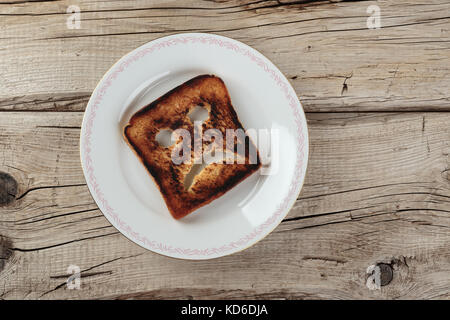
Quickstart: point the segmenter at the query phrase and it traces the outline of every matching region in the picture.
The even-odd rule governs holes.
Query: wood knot
[[[13,252],[12,253],[11,247],[12,249],[12,243],[10,239],[6,237],[2,236],[0,236],[0,270],[1,272],[4,268],[8,260],[11,256]]]
[[[377,265],[380,269],[380,284],[381,286],[385,286],[389,284],[392,281],[393,277],[393,270],[391,266],[391,265],[384,263],[378,263]]]
[[[392,264],[384,263],[380,262],[375,265],[370,265],[366,271],[368,276],[366,282],[366,286],[371,290],[379,289],[383,286],[387,285],[392,281],[393,277],[393,271]]]
[[[16,180],[10,175],[9,174],[4,172],[0,172],[0,206],[6,205],[16,199],[16,197],[18,189],[18,184]]]

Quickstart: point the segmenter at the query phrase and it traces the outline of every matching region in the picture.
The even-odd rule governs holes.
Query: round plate
[[[217,35],[196,33],[172,35],[149,42],[121,58],[104,76],[94,91],[86,108],[81,131],[81,161],[89,189],[95,201],[108,220],[123,234],[136,243],[154,252],[173,257],[187,259],[206,259],[219,257],[240,251],[254,244],[272,231],[287,214],[300,192],[304,179],[308,157],[308,133],[304,112],[295,92],[285,77],[270,61],[257,51],[238,41]],[[270,132],[258,141],[258,148],[263,148],[263,143],[271,147],[263,160],[264,167],[216,200],[179,220],[172,218],[158,189],[152,178],[124,140],[123,129],[133,113],[183,82],[201,74],[213,74],[222,78],[227,87],[234,107],[245,129]]]

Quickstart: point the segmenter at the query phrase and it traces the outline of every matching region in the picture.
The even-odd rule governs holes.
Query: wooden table
[[[191,0],[181,1],[130,0],[126,1],[72,0],[41,1],[1,0],[0,10],[0,297],[6,299],[102,298],[137,299],[170,298],[279,298],[284,299],[351,298],[450,299],[450,0],[324,1]],[[79,151],[80,125],[87,102],[96,84],[112,64],[127,52],[155,38],[181,32],[209,32],[231,37],[253,46],[274,62],[292,83],[306,110],[310,135],[310,159],[305,185],[298,200],[286,219],[264,240],[243,252],[210,261],[182,261],[154,254],[127,240],[103,216],[90,195],[80,166]],[[367,29],[367,7],[377,5],[381,11],[381,29]],[[70,289],[65,285],[72,265],[79,266],[81,273],[81,289]],[[81,8],[81,29],[69,29],[71,14],[65,13],[70,4]],[[381,287],[373,286],[371,269],[381,265]]]

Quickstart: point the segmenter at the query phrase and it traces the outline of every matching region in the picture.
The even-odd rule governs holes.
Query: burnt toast
[[[255,146],[249,137],[245,135],[245,141],[237,137],[232,144],[226,143],[226,129],[245,131],[232,105],[228,91],[224,83],[220,78],[213,75],[200,75],[178,86],[134,114],[124,129],[124,135],[125,139],[144,165],[156,183],[170,212],[175,219],[179,219],[218,198],[259,169],[261,165],[260,159]],[[212,129],[218,130],[223,136],[223,143],[219,140],[215,143],[222,144],[223,151],[236,154],[237,144],[242,143],[246,144],[245,153],[237,155],[243,157],[244,161],[231,163],[221,162],[206,164],[194,178],[190,185],[186,186],[185,180],[195,165],[194,161],[198,155],[194,150],[194,146],[196,137],[194,129],[196,124],[202,132]],[[173,162],[172,156],[175,148],[179,147],[179,138],[173,145],[166,147],[161,145],[157,140],[157,134],[163,130],[175,131],[182,128],[190,133],[190,145],[192,149],[189,161],[177,164]],[[209,117],[200,124],[191,120],[189,115],[198,105],[208,111]],[[212,149],[213,141],[200,140],[201,152]],[[248,152],[253,148],[255,153]]]

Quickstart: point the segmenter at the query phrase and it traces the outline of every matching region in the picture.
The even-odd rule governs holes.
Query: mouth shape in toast
[[[179,219],[220,197],[260,168],[261,164],[259,156],[255,146],[248,136],[234,139],[230,146],[228,139],[223,138],[223,142],[211,140],[200,139],[200,152],[211,152],[211,147],[215,144],[222,144],[224,154],[234,154],[244,160],[231,162],[225,160],[205,164],[196,162],[198,155],[195,150],[197,128],[206,133],[209,129],[217,130],[225,138],[228,130],[239,130],[245,132],[232,105],[231,100],[224,82],[218,77],[211,75],[200,75],[180,85],[140,110],[133,115],[124,130],[125,139],[144,165],[156,183],[170,212],[175,219]],[[174,163],[173,158],[174,149],[180,144],[179,138],[174,144],[161,145],[157,138],[160,132],[165,130],[174,132],[181,129],[189,133],[189,145],[192,151],[188,160],[178,164]],[[196,112],[199,107],[206,109],[209,117],[201,122],[193,121],[191,114]],[[244,153],[237,153],[238,145],[245,146]]]

